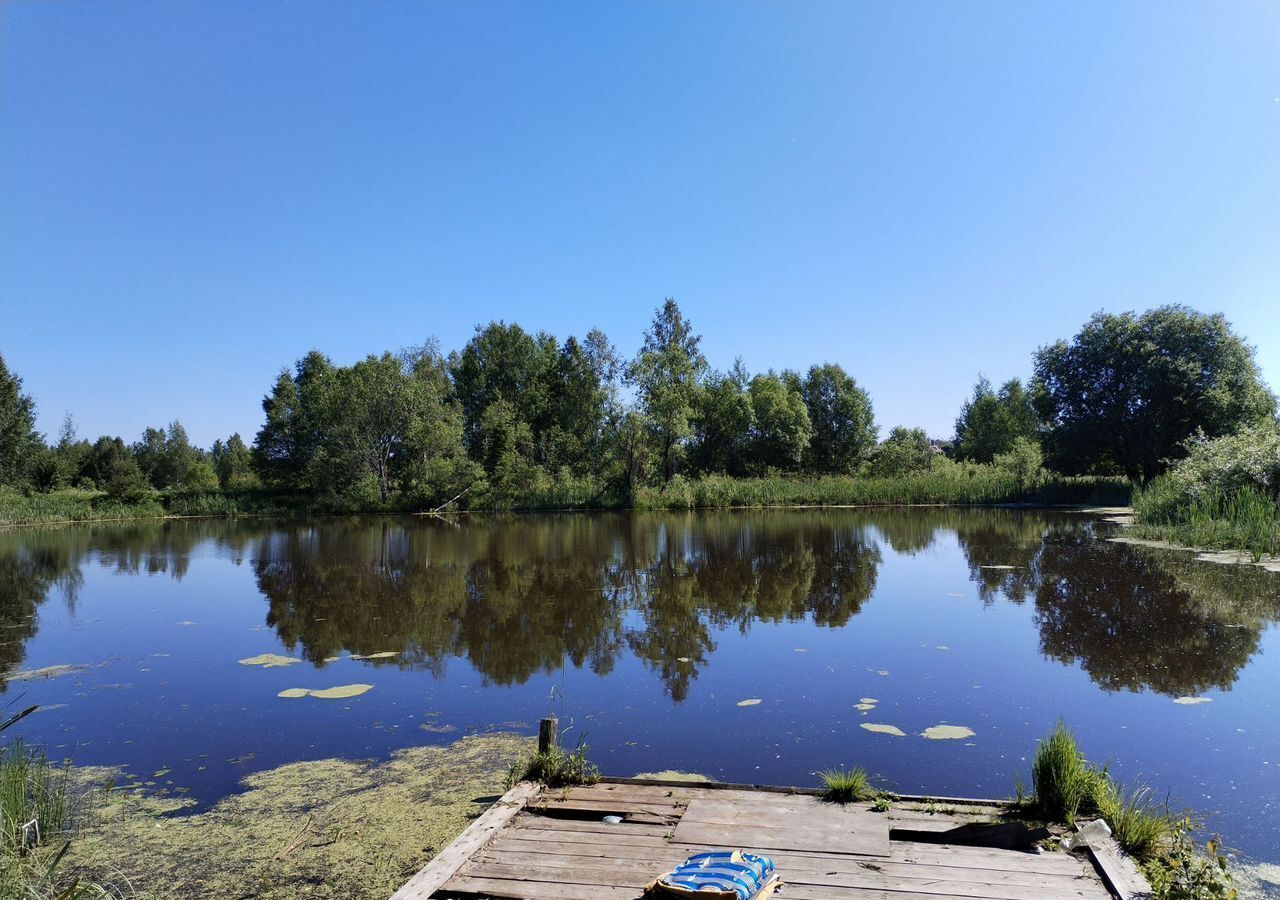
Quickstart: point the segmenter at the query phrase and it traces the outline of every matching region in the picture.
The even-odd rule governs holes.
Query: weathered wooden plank
[[[670,835],[673,827],[671,824],[654,824],[626,821],[620,824],[607,823],[602,820],[558,817],[550,817],[529,812],[526,808],[508,827],[513,828],[527,827],[609,834],[622,832],[630,834],[645,834],[662,837]]]
[[[1112,837],[1092,839],[1087,848],[1096,867],[1111,890],[1119,900],[1146,900],[1152,896],[1152,888],[1131,857],[1125,854]]]
[[[1107,893],[1097,881],[1046,880],[1033,885],[971,880],[955,881],[918,870],[912,875],[886,874],[883,870],[853,866],[841,871],[795,865],[793,859],[779,862],[779,872],[788,886],[803,885],[907,892],[925,895],[940,895],[998,900],[1024,900],[1032,892],[1038,900],[1105,900]],[[532,853],[518,860],[499,854],[490,854],[468,864],[459,874],[471,877],[478,877],[642,887],[680,862],[676,856],[665,861],[651,860],[601,859],[589,864],[579,857],[556,860],[551,854],[539,860]]]
[[[589,884],[585,885],[456,876],[448,881],[444,888],[445,895],[450,892],[498,898],[518,898],[522,900],[606,900],[639,900],[643,894],[640,890],[632,888]]]
[[[1031,854],[1015,851],[936,844],[894,843],[890,843],[890,856],[873,858],[872,862],[879,864],[888,861],[906,865],[943,866],[1074,877],[1092,873],[1092,868],[1083,860],[1064,853]],[[661,836],[628,834],[629,826],[617,826],[617,832],[603,833],[523,827],[510,827],[494,838],[493,846],[532,851],[545,848],[551,852],[573,853],[586,856],[624,854],[630,856],[663,852],[673,846]],[[846,854],[823,853],[810,850],[783,851],[778,848],[760,847],[759,851],[782,857],[801,857],[830,862],[847,858]],[[678,844],[676,849],[686,854],[690,848]]]
[[[814,858],[792,853],[779,853],[774,860],[790,879],[803,880],[800,875],[822,875],[841,872],[869,871],[890,878],[1016,886],[1026,888],[1080,889],[1082,885],[1100,887],[1102,882],[1082,865],[1076,874],[1047,874],[1034,872],[924,865],[877,859],[873,861],[848,859]],[[548,843],[534,844],[528,850],[516,845],[528,842],[505,842],[498,838],[472,858],[478,862],[536,865],[567,868],[598,865],[602,859],[611,860],[609,864],[630,867],[661,868],[665,871],[683,860],[689,848],[610,848],[602,845],[595,848],[572,845],[565,847]]]
[[[395,893],[391,900],[426,900],[439,888],[479,849],[496,833],[509,823],[531,798],[538,794],[539,786],[532,783],[521,783],[511,789],[491,807],[468,826],[464,832]]]
[[[885,820],[870,813],[849,810],[804,798],[796,797],[794,801],[754,802],[749,803],[709,799],[692,800],[676,827],[671,841],[688,845],[722,845],[742,847],[746,849],[767,848],[782,850],[816,850],[874,856],[889,856],[889,829]]]
[[[642,779],[607,776],[600,779],[598,786],[625,786],[679,788],[687,788],[703,791],[735,791],[753,794],[794,794],[820,796],[824,789],[814,787],[763,785],[708,781],[687,781],[679,779]],[[943,805],[972,806],[991,808],[1007,808],[1010,802],[988,798],[953,797],[940,795],[926,795],[896,794],[899,801],[925,804],[932,803]]]

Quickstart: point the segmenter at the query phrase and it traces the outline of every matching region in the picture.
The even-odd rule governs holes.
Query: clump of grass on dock
[[[508,787],[523,781],[538,781],[550,787],[562,787],[595,784],[600,778],[599,768],[587,758],[588,745],[583,741],[571,752],[558,745],[554,745],[545,751],[537,751],[514,762],[507,778]]]
[[[1105,768],[1094,767],[1085,759],[1072,732],[1061,721],[1040,745],[1033,766],[1034,797],[1025,807],[1048,820],[1074,823],[1077,816],[1097,816],[1107,821],[1118,844],[1137,860],[1152,885],[1156,900],[1235,900],[1236,894],[1227,860],[1215,838],[1203,847],[1195,838],[1196,827],[1189,816],[1173,816],[1167,804],[1155,802],[1148,787],[1126,790],[1111,777]]]
[[[1049,819],[1073,825],[1079,813],[1095,811],[1094,800],[1106,775],[1088,764],[1080,750],[1074,735],[1063,722],[1059,722],[1047,738],[1042,741],[1037,751],[1032,770],[1035,804],[1038,811]]]
[[[824,770],[817,773],[824,785],[823,800],[841,804],[872,799],[877,794],[871,786],[867,772],[858,766],[851,769],[836,769]]]

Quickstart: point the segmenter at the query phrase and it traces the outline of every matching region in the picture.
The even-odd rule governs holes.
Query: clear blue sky
[[[1035,347],[1075,332],[1091,313],[1179,302],[1225,314],[1255,345],[1268,382],[1280,387],[1280,3],[1256,2],[603,3],[3,2],[0,16],[0,350],[39,403],[41,429],[53,435],[69,410],[85,437],[107,432],[135,440],[144,426],[180,418],[201,445],[236,430],[251,438],[273,375],[314,346],[342,363],[437,336],[447,350],[463,344],[477,323],[500,318],[563,336],[601,326],[629,356],[661,299],[674,295],[702,335],[711,364],[726,368],[738,354],[752,371],[838,361],[871,393],[881,425],[917,424],[944,436],[979,370],[996,380],[1028,374]]]

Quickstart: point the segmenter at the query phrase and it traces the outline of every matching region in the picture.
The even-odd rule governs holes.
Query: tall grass
[[[1149,486],[1136,492],[1133,501],[1137,526],[1135,533],[1140,536],[1161,538],[1197,547],[1248,551],[1255,562],[1265,555],[1280,555],[1280,503],[1266,492],[1251,485],[1223,489],[1212,487],[1192,494],[1171,479],[1158,479]]]
[[[1079,812],[1091,812],[1102,775],[1087,763],[1072,732],[1063,722],[1059,722],[1047,738],[1041,742],[1034,759],[1032,773],[1035,805],[1046,818],[1073,824]]]
[[[866,771],[858,766],[851,769],[836,769],[824,770],[817,773],[824,786],[823,799],[829,802],[842,804],[871,799],[875,794]]]
[[[1142,787],[1126,790],[1113,780],[1105,768],[1099,769],[1086,760],[1075,737],[1065,723],[1059,722],[1039,746],[1033,764],[1034,809],[1046,819],[1074,824],[1079,815],[1098,816],[1106,820],[1116,839],[1127,852],[1141,860],[1148,861],[1171,849],[1177,830],[1177,823],[1166,807],[1154,802],[1149,788]]]
[[[678,478],[661,487],[647,487],[638,491],[633,504],[638,508],[700,508],[932,504],[979,505],[1003,503],[1124,505],[1129,502],[1130,484],[1121,478],[1047,476],[1029,485],[1012,473],[992,466],[968,465],[945,465],[929,471],[897,477],[828,476],[780,476],[756,478],[735,478],[713,475],[692,479]]]

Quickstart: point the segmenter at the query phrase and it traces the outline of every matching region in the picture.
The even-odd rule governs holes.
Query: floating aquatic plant
[[[905,737],[905,732],[895,726],[886,724],[866,723],[861,723],[860,727],[871,732],[901,737]]]
[[[372,689],[374,685],[366,684],[352,684],[323,689],[314,689],[292,688],[279,692],[277,696],[284,698],[299,698],[307,696],[323,699],[344,699],[361,695]]]
[[[265,653],[239,660],[240,665],[256,665],[266,668],[286,666],[292,664],[301,662],[301,658],[290,657],[272,653]]]

